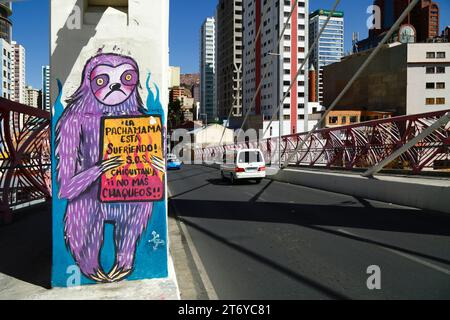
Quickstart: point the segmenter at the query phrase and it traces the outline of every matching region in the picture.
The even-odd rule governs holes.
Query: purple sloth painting
[[[153,206],[151,202],[135,203],[103,203],[98,200],[100,177],[109,170],[120,167],[123,163],[118,157],[102,161],[100,153],[101,123],[103,117],[126,116],[141,116],[145,110],[138,91],[139,83],[139,72],[137,63],[131,58],[123,55],[101,53],[87,61],[83,72],[81,84],[74,94],[67,100],[68,104],[57,125],[55,139],[56,143],[57,179],[60,189],[59,198],[68,200],[64,221],[65,241],[72,255],[83,274],[94,282],[105,283],[121,281],[129,276],[133,270],[137,245],[151,218]],[[106,222],[114,224],[115,264],[109,272],[103,269],[100,263],[100,253],[104,240],[104,231]]]

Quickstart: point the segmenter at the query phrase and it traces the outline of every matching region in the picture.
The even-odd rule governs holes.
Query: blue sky
[[[41,89],[41,66],[49,64],[49,0],[24,0],[13,3],[13,14],[11,17],[13,24],[13,39],[24,46],[26,51],[26,82],[36,88]]]
[[[13,4],[13,39],[22,44],[26,49],[27,83],[37,88],[41,88],[41,66],[49,63],[49,0],[22,0]],[[199,58],[199,33],[200,27],[205,18],[214,14],[217,0],[170,0],[171,4],[170,21],[170,64],[176,66],[181,66],[183,73],[198,72]],[[361,39],[367,35],[366,21],[367,19],[366,8],[374,1],[370,0],[342,0],[340,8],[346,15],[346,49],[351,48],[351,35],[353,31],[359,31]],[[450,0],[438,0],[441,7],[441,26],[450,25]],[[310,7],[311,11],[318,8],[330,8],[336,0],[311,0]]]

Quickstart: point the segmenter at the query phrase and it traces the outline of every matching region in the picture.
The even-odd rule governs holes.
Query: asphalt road
[[[259,185],[247,182],[232,186],[220,179],[219,171],[201,166],[186,166],[180,171],[169,172],[169,187],[171,194],[171,207],[184,222],[208,276],[217,294],[220,299],[247,299],[254,300],[277,299],[450,299],[450,217],[420,210],[282,183],[265,181]],[[381,269],[381,290],[369,290],[367,286],[368,268],[374,265]]]

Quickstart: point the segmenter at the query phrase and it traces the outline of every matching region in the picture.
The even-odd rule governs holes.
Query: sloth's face
[[[90,76],[91,82],[91,88],[97,100],[101,103],[110,106],[118,105],[126,101],[134,91],[137,85],[139,76],[137,70],[130,64],[123,64],[115,67],[107,65],[99,65],[93,69]]]

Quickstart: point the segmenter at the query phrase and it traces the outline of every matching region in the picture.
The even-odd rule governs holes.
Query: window
[[[433,67],[427,67],[426,69],[426,73],[429,74],[434,74],[435,72],[435,68]]]
[[[433,82],[429,83],[426,83],[426,89],[435,89],[435,83]]]
[[[446,99],[444,98],[436,98],[436,104],[439,105],[444,105],[446,103]]]
[[[446,87],[445,82],[440,82],[436,83],[436,89],[445,89]]]
[[[434,105],[435,103],[435,99],[433,98],[426,98],[426,105]]]
[[[356,116],[351,116],[350,119],[350,123],[357,123],[358,121],[358,117]]]
[[[336,116],[333,116],[329,117],[329,123],[332,124],[337,124],[338,122],[338,117]]]
[[[427,59],[435,59],[436,57],[436,56],[435,52],[427,52],[426,55]]]
[[[261,155],[259,151],[247,151],[245,152],[241,152],[239,155],[238,163],[247,163],[262,162],[262,160]]]
[[[446,53],[444,52],[437,52],[437,58],[440,59],[445,59],[446,57]]]
[[[440,74],[444,74],[446,72],[445,67],[436,67],[436,73]]]

